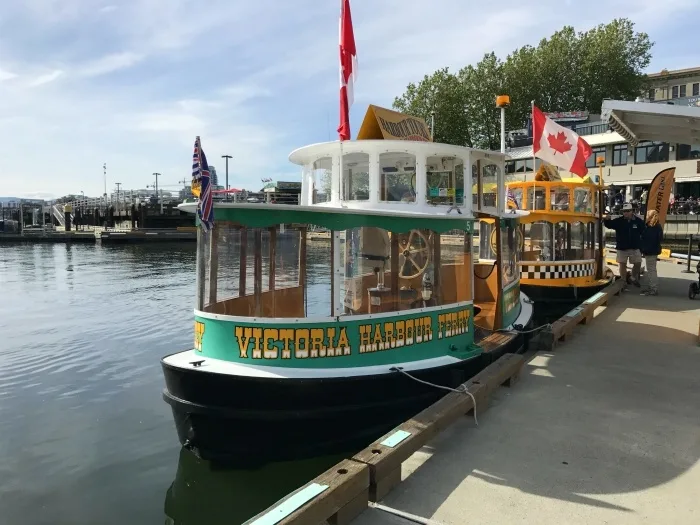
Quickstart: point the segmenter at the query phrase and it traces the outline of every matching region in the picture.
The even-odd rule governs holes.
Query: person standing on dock
[[[642,233],[645,227],[644,221],[635,215],[633,205],[629,202],[625,202],[622,208],[623,216],[613,219],[608,216],[603,220],[604,224],[607,228],[615,230],[616,234],[616,245],[617,255],[616,259],[619,265],[620,277],[627,280],[627,263],[628,259],[632,267],[631,284],[640,288],[639,278],[640,278],[642,258],[641,251],[641,245]],[[629,278],[626,283],[630,284]]]
[[[647,284],[641,294],[645,296],[654,295],[658,295],[657,258],[661,253],[663,234],[663,229],[659,222],[658,212],[655,210],[649,210],[646,215],[646,226],[642,234],[642,238],[641,251],[645,259]]]

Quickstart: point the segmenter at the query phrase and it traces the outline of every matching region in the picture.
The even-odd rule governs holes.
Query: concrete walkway
[[[640,297],[633,287],[607,309],[601,308],[595,321],[588,327],[580,325],[573,339],[551,352],[535,353],[523,370],[523,377],[514,389],[500,389],[476,427],[471,417],[464,418],[403,464],[402,482],[382,501],[383,505],[445,524],[536,524],[541,525],[640,524],[667,525],[700,523],[700,348],[697,343],[700,301],[687,299],[687,286],[698,275],[681,273],[683,266],[659,262],[660,297]],[[411,522],[371,508],[354,521],[354,525],[406,524]]]

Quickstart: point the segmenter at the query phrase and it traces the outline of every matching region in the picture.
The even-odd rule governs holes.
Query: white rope
[[[477,407],[476,400],[473,394],[467,390],[463,383],[458,389],[457,389],[442,385],[435,384],[418,378],[405,371],[402,367],[393,367],[389,370],[399,372],[413,380],[422,384],[444,390],[467,395],[470,396],[473,402],[473,412],[475,424],[478,426],[477,411]]]
[[[504,329],[491,330],[488,328],[481,326],[476,323],[474,323],[475,326],[483,330],[491,332],[514,332],[522,334],[527,334],[539,331],[544,329],[551,328],[551,324],[549,323],[540,326],[530,330],[522,330],[503,328]]]

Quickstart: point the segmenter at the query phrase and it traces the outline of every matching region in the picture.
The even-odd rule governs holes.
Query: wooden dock
[[[94,243],[99,242],[112,244],[117,243],[129,244],[138,243],[173,242],[196,242],[196,227],[183,227],[163,229],[147,229],[141,230],[137,229],[105,228],[98,227],[85,230],[66,231],[62,230],[51,231],[29,230],[22,234],[16,233],[0,233],[0,243],[16,244],[21,243]]]
[[[700,417],[700,349],[698,345],[700,303],[687,300],[687,286],[697,275],[682,274],[678,264],[659,263],[660,293],[658,297],[641,297],[636,287],[621,293],[619,281],[552,324],[537,353],[504,356],[462,386],[472,395],[452,393],[249,521],[248,525],[267,523],[294,524],[371,525],[422,523],[435,525],[524,523],[559,524],[619,523],[623,524],[694,523],[700,510],[695,491],[700,482]]]
[[[13,244],[38,243],[96,243],[96,238],[93,232],[72,231],[70,232],[35,232],[22,234],[12,233],[0,233],[0,243]]]

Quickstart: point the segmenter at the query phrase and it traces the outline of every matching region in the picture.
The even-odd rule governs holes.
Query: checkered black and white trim
[[[594,276],[595,271],[595,261],[579,261],[560,264],[528,262],[520,262],[520,275],[521,279],[562,279]]]

